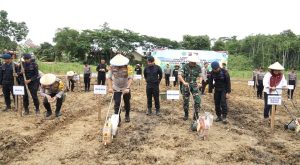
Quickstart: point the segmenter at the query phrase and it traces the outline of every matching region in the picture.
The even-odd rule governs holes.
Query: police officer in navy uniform
[[[211,74],[209,78],[209,93],[212,93],[213,88],[214,90],[214,95],[215,109],[217,117],[216,122],[220,122],[221,120],[225,125],[227,122],[227,113],[228,109],[227,104],[227,100],[229,97],[230,92],[231,94],[231,86],[230,77],[228,71],[223,68],[220,68],[220,64],[216,61],[211,63],[212,70]]]
[[[146,114],[149,115],[153,114],[152,113],[152,97],[154,97],[156,111],[156,115],[159,116],[160,116],[160,111],[159,92],[159,85],[161,81],[162,77],[162,70],[160,66],[156,65],[155,65],[153,56],[149,56],[147,62],[148,60],[148,65],[144,70],[144,76],[147,83],[146,89],[147,99],[147,104],[148,110]]]
[[[23,78],[22,72],[20,72],[20,77],[21,83],[22,85],[27,84],[32,97],[35,108],[35,113],[38,114],[40,113],[39,108],[39,100],[37,94],[37,92],[39,88],[39,83],[38,79],[39,77],[38,65],[34,62],[32,62],[30,54],[25,54],[23,55],[24,61],[22,64],[24,69],[26,80],[25,82]],[[25,90],[25,94],[23,98],[24,107],[25,111],[24,115],[28,115],[29,113],[29,102],[27,90]],[[21,69],[22,68],[18,69],[21,70]]]
[[[100,85],[105,85],[106,77],[106,72],[108,72],[107,67],[105,63],[105,60],[103,59],[101,59],[100,64],[99,63],[96,69],[97,73],[98,71],[97,84]]]
[[[15,100],[15,98],[13,94],[14,76],[16,76],[17,78],[18,67],[16,66],[15,65],[16,73],[13,73],[13,66],[12,55],[10,54],[5,54],[1,57],[4,59],[4,63],[1,65],[0,74],[0,85],[2,85],[2,88],[4,96],[6,107],[3,111],[7,111],[11,109],[11,103],[10,94],[12,95]]]

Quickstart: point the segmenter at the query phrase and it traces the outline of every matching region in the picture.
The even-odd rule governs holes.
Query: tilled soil
[[[102,142],[102,130],[111,97],[110,94],[101,98],[102,120],[98,121],[96,98],[92,92],[69,92],[62,109],[62,116],[58,119],[45,120],[42,113],[38,118],[34,114],[20,118],[16,112],[0,112],[0,164],[99,164],[300,164],[300,136],[291,131],[284,130],[283,125],[292,119],[281,105],[276,112],[276,125],[275,130],[271,131],[269,126],[263,119],[263,101],[255,98],[253,90],[247,86],[247,81],[233,81],[233,92],[229,101],[228,124],[214,123],[209,132],[208,139],[204,141],[194,132],[190,131],[192,111],[191,105],[190,117],[189,121],[183,121],[182,101],[161,101],[162,116],[145,116],[146,102],[145,87],[138,88],[135,84],[132,91],[131,123],[122,122],[117,135],[112,144],[104,146]],[[214,106],[211,94],[202,96],[201,110],[214,113]],[[290,110],[293,105],[285,99]],[[124,112],[121,113],[122,121],[124,121]],[[292,110],[295,114],[300,115],[296,110]],[[300,97],[297,91],[296,99]],[[163,84],[161,91],[165,91]]]

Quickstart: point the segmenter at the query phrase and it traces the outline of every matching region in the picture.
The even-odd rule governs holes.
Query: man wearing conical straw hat
[[[126,110],[125,117],[125,122],[130,122],[130,115],[129,117],[130,111],[130,99],[131,97],[130,88],[132,81],[132,76],[129,75],[127,66],[129,62],[129,59],[124,56],[120,54],[119,54],[110,60],[111,68],[109,72],[108,73],[108,85],[109,91],[110,93],[114,93],[114,100],[115,104],[114,106],[115,114],[118,114],[119,112],[121,101],[122,95],[123,93],[123,98],[125,105],[125,112]],[[119,124],[121,121],[121,116],[119,119]]]
[[[269,66],[269,72],[265,74],[263,81],[264,91],[264,118],[267,120],[269,120],[270,111],[272,106],[270,105],[268,105],[268,96],[274,94],[282,94],[282,88],[286,88],[287,86],[287,82],[283,73],[284,69],[284,68],[280,63],[276,62],[275,63]]]
[[[43,96],[44,97],[43,102],[43,104],[46,110],[47,110],[46,117],[47,118],[49,118],[52,114],[52,112],[50,104],[51,103],[56,101],[56,107],[55,116],[57,117],[61,116],[61,108],[63,101],[64,97],[64,85],[62,81],[53,74],[46,74],[42,76],[40,80],[41,86],[41,96]]]

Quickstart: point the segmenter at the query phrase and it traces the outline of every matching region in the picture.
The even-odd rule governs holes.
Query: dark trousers
[[[268,96],[269,96],[265,91],[264,94],[264,118],[269,118],[272,106],[270,105],[268,105]]]
[[[262,98],[263,88],[264,88],[263,84],[263,80],[258,80],[257,89],[257,98],[261,98],[260,99]]]
[[[165,74],[165,76],[166,86],[170,86],[170,74]]]
[[[97,80],[97,84],[100,85],[105,85],[106,78],[105,74],[103,75],[98,75]]]
[[[63,97],[65,96],[60,97],[62,98],[57,98],[56,105],[56,113],[60,112],[63,101]],[[48,113],[52,113],[51,107],[49,102],[48,101],[46,97],[45,97],[43,101],[43,104]],[[52,94],[49,96],[53,97],[57,94]]]
[[[255,89],[257,84],[256,83],[256,77],[253,77],[254,84],[253,88]]]
[[[90,74],[84,74],[84,81],[85,87],[85,91],[89,91],[90,89]]]
[[[146,89],[147,99],[147,105],[148,109],[151,109],[152,107],[152,97],[154,97],[155,105],[156,110],[159,110],[160,109],[159,94],[159,86],[158,84],[156,85],[147,85]]]
[[[227,107],[226,92],[224,91],[215,91],[214,96],[215,107],[216,115],[219,117],[221,117],[221,114],[225,119],[227,116],[227,111],[228,111]]]
[[[296,81],[294,80],[289,80],[289,85],[294,85],[294,89],[290,90],[289,88],[288,93],[288,97],[289,99],[293,99],[293,96],[296,85]]]
[[[69,90],[70,88],[73,93],[75,85],[75,80],[71,79],[70,81],[69,79]]]
[[[208,79],[207,81],[202,80],[201,94],[204,94],[205,92],[206,87],[208,83]]]
[[[39,110],[39,103],[40,105],[39,100],[37,94],[38,89],[39,87],[39,83],[36,81],[29,83],[28,86],[29,91],[31,94],[36,111],[37,110]],[[28,94],[25,86],[24,85],[25,90],[25,94],[23,98],[24,106],[25,110],[28,110],[29,104]]]
[[[175,77],[175,81],[173,83],[174,87],[177,86],[178,82],[178,76],[173,76]]]
[[[12,95],[14,100],[15,100],[15,98],[13,94],[13,85],[3,85],[2,88],[3,93],[5,101],[6,107],[9,108],[11,107],[11,103],[10,94]]]
[[[114,107],[115,113],[116,114],[118,114],[120,108],[122,92],[114,92],[114,97],[113,95],[115,103]],[[123,94],[123,100],[125,105],[125,109],[126,113],[125,116],[129,116],[130,110],[130,105],[131,93],[126,93],[128,94]],[[120,112],[121,114],[121,111]]]

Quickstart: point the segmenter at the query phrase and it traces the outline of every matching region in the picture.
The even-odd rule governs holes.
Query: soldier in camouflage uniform
[[[178,74],[178,77],[181,83],[183,84],[181,89],[183,94],[184,104],[183,106],[184,110],[184,120],[187,120],[189,112],[188,113],[189,105],[190,93],[192,93],[194,100],[194,108],[195,112],[193,118],[194,120],[198,118],[198,114],[200,110],[200,106],[201,100],[199,93],[199,89],[202,85],[201,67],[195,63],[199,61],[197,57],[193,56],[189,56],[188,61],[189,63],[184,65]]]

